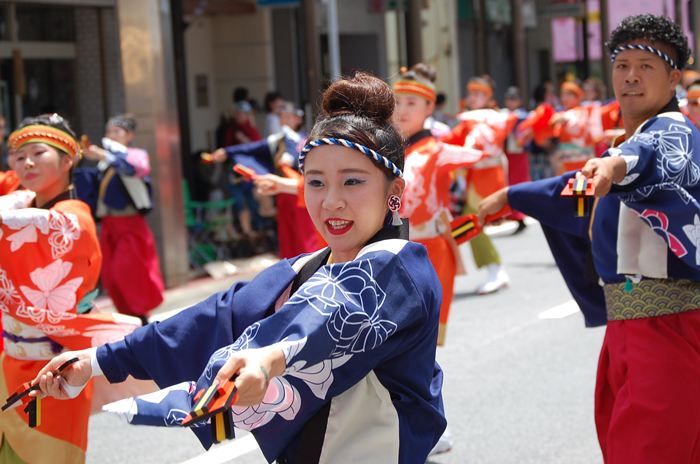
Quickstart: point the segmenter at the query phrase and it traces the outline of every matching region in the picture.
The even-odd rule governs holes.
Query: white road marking
[[[506,221],[500,225],[487,225],[484,230],[484,233],[491,237],[497,237],[511,235],[514,233],[518,226],[518,223],[515,221]],[[526,225],[530,225],[537,224],[539,221],[529,217],[525,217],[524,221]]]
[[[260,448],[251,433],[240,438],[237,438],[229,442],[211,448],[208,452],[186,461],[180,464],[221,464]]]
[[[578,305],[574,300],[570,300],[570,301],[545,311],[541,312],[539,315],[539,319],[560,319],[572,315],[576,313],[580,310]]]

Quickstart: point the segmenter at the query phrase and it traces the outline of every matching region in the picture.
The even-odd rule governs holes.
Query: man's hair
[[[606,45],[611,53],[622,44],[626,44],[634,40],[640,39],[644,39],[653,43],[658,42],[664,43],[674,48],[676,52],[675,60],[679,69],[683,69],[686,65],[691,54],[687,38],[678,24],[672,21],[667,17],[659,15],[645,14],[630,16],[621,21],[615,30],[611,33],[610,38]]]

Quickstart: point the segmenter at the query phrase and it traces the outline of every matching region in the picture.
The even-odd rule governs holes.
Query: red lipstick
[[[333,235],[340,235],[344,234],[350,230],[355,222],[342,219],[334,218],[330,218],[325,221],[326,226],[329,233]],[[333,225],[330,223],[334,223]]]

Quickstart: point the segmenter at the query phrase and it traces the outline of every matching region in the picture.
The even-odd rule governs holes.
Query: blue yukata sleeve
[[[105,150],[108,152],[107,158],[98,165],[102,170],[106,170],[107,167],[114,168],[119,175],[134,176],[136,173],[136,168],[127,161],[128,152],[126,147],[107,138],[103,138],[102,142]]]
[[[97,168],[80,167],[73,170],[73,183],[79,200],[83,201],[90,206],[91,212],[94,218],[96,210],[99,195],[100,173]]]
[[[215,351],[234,342],[248,327],[264,318],[277,299],[297,275],[286,259],[260,273],[253,282],[238,282],[228,290],[213,295],[204,301],[164,321],[153,323],[138,329],[120,341],[100,346],[97,351],[97,359],[104,374],[111,383],[124,381],[128,375],[141,379],[152,379],[162,388],[185,381],[197,379]]]
[[[589,259],[591,244],[588,232],[590,221],[588,217],[575,217],[575,204],[573,199],[561,196],[561,192],[567,184],[569,179],[575,177],[575,172],[569,172],[562,176],[514,185],[509,188],[508,200],[511,207],[539,220],[544,234],[556,263],[572,295],[583,313],[586,326],[590,327],[603,325],[607,323],[603,290],[598,284],[586,278],[586,264]]]
[[[561,193],[570,179],[575,177],[575,172],[571,171],[561,176],[517,184],[509,187],[508,194],[508,202],[512,208],[536,219],[542,224],[556,230],[578,236],[588,236],[588,230],[590,222],[588,217],[576,217],[575,201],[569,197],[562,197]]]
[[[270,173],[274,171],[272,154],[268,140],[262,140],[252,143],[232,146],[224,148],[229,160],[235,164],[241,164],[249,168],[254,170],[257,174],[261,175]]]
[[[682,113],[670,112],[653,118],[643,125],[641,130],[622,144],[607,151],[605,156],[622,156],[628,165],[625,179],[612,187],[610,194],[616,196],[666,241],[671,251],[685,263],[695,269],[700,269],[700,205],[697,200],[700,194],[700,153],[693,148],[700,147],[700,133]]]

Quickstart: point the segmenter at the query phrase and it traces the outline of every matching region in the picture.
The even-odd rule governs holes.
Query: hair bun
[[[432,66],[424,63],[417,63],[416,65],[412,66],[408,72],[422,79],[431,83],[435,83],[437,79],[437,73],[436,69]]]
[[[340,80],[334,83],[324,92],[321,104],[321,109],[327,117],[349,114],[367,118],[383,125],[390,122],[395,106],[395,102],[392,89],[383,80],[359,71],[352,79]]]

